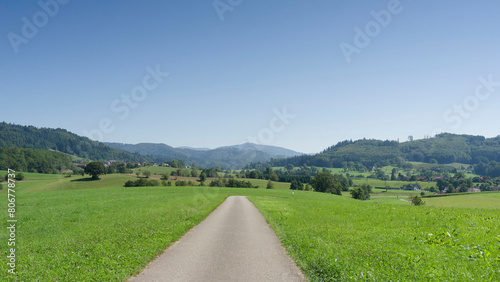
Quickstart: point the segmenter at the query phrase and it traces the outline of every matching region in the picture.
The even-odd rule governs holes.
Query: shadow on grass
[[[84,181],[82,182],[89,181],[96,181],[101,179],[99,178],[96,179],[92,178],[79,178],[81,179],[75,179],[70,181],[73,182],[79,182]]]

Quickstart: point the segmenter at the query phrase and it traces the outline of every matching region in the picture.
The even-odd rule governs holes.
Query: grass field
[[[424,182],[420,181],[416,182],[394,181],[387,181],[376,179],[368,178],[366,179],[355,179],[354,178],[353,183],[358,185],[367,184],[372,186],[373,187],[385,187],[387,186],[395,188],[399,188],[403,186],[407,185],[411,183],[415,184],[416,183],[421,187],[425,189],[427,189],[433,186],[435,187],[437,183],[433,182]]]
[[[257,206],[277,233],[286,249],[311,281],[353,280],[370,281],[500,281],[500,210],[472,209],[460,209],[388,205],[357,201],[344,197],[307,192],[298,192],[294,198],[275,199],[253,196],[249,197]]]
[[[405,175],[409,170],[412,174],[416,174],[418,168],[427,168],[429,169],[436,166],[441,166],[460,169],[462,167],[467,168],[471,165],[467,164],[458,163],[444,164],[432,164],[420,162],[408,162],[413,165],[414,169],[405,170],[403,169],[398,169],[399,173],[401,173]],[[362,175],[366,178],[374,173],[371,172],[364,172],[348,171],[351,177]],[[327,170],[335,174],[341,174],[346,175],[343,168],[325,168]],[[386,166],[380,168],[386,175],[390,176],[393,168],[398,168],[394,166]],[[472,173],[465,173],[466,177],[478,177],[479,175]],[[285,167],[273,167],[273,169],[279,169],[286,170]],[[455,175],[452,172],[451,175]],[[320,167],[321,171],[323,168]]]
[[[151,172],[152,175],[156,174],[159,175],[166,173],[170,174],[172,171],[176,171],[179,169],[177,168],[168,167],[156,166],[149,166],[145,167],[141,167],[132,169],[134,175],[137,171],[139,171],[144,172],[142,171],[147,171]],[[182,168],[180,169],[185,173],[190,173],[192,169]],[[196,169],[198,172],[202,172],[200,170]]]
[[[461,195],[457,195],[442,197],[437,197],[425,198],[426,205],[430,206],[443,207],[466,208],[479,208],[496,209],[500,209],[500,191],[495,193],[480,193]]]
[[[500,209],[485,209],[433,207],[431,205],[447,206],[446,200],[460,206],[462,202],[476,203],[473,207],[500,204],[500,194],[485,193],[484,198],[458,200],[461,196],[427,199],[444,202],[416,208],[399,199],[407,197],[408,191],[392,191],[373,194],[371,201],[361,201],[315,192],[295,191],[295,195],[284,189],[249,189],[194,187],[151,187],[123,188],[123,183],[133,177],[126,175],[105,175],[98,181],[81,181],[81,177],[64,178],[58,175],[29,175],[26,181],[18,184],[16,196],[18,227],[16,251],[18,280],[100,281],[125,280],[142,269],[150,261],[192,227],[199,223],[229,195],[247,195],[262,212],[299,266],[312,281],[324,281],[329,279],[390,281],[405,280],[500,280]],[[0,233],[0,252],[4,258],[8,255],[7,232]],[[0,213],[1,229],[6,230],[7,211]],[[7,197],[3,190],[0,202],[2,207],[6,207]],[[0,268],[2,275],[6,274],[7,264],[1,263]],[[267,181],[253,180],[265,185]],[[467,198],[484,196],[472,194]]]

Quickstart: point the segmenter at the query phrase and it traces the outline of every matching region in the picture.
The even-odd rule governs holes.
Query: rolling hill
[[[457,162],[470,164],[485,163],[492,161],[500,161],[500,136],[492,138],[486,138],[482,136],[463,135],[459,135],[447,133],[442,133],[433,138],[424,139],[399,143],[397,141],[364,139],[355,141],[347,140],[330,147],[318,154],[314,155],[305,155],[294,157],[274,160],[268,163],[272,166],[283,166],[287,164],[292,164],[296,166],[307,165],[311,165],[323,167],[342,167],[342,163],[351,161],[360,163],[367,167],[378,166],[383,166],[393,164],[400,164],[407,161],[429,162],[434,163],[445,164]]]
[[[82,158],[94,160],[114,160],[131,162],[140,161],[144,161],[147,159],[143,156],[116,149],[99,142],[91,140],[86,137],[79,136],[64,129],[39,128],[32,126],[25,126],[5,123],[3,121],[0,125],[0,147],[7,148],[19,148],[38,149],[51,150],[64,153]]]
[[[198,166],[203,167],[213,167],[218,166],[224,168],[240,168],[252,162],[264,162],[269,161],[274,158],[282,158],[292,156],[300,155],[300,153],[280,147],[260,145],[256,144],[248,143],[232,146],[227,146],[214,149],[208,149],[204,150],[185,147],[175,148],[165,144],[149,143],[132,144],[112,143],[105,143],[111,147],[133,153],[138,153],[156,161],[162,161],[174,159],[181,159],[188,163],[194,163]]]

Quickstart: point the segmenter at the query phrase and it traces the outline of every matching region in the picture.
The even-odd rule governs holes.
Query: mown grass
[[[500,281],[500,211],[483,209],[462,209],[389,205],[358,201],[344,197],[300,191],[293,198],[279,199],[249,196],[277,233],[288,252],[311,281],[360,280],[387,281],[468,281],[472,280],[485,281]]]
[[[48,180],[18,182],[16,189],[16,219],[18,220],[16,238],[17,276],[12,276],[7,273],[7,263],[0,264],[1,280],[40,281],[52,280],[61,281],[96,281],[125,280],[132,275],[137,273],[159,254],[191,228],[198,224],[230,195],[248,195],[257,194],[275,197],[292,196],[290,191],[274,190],[197,187],[151,187],[123,188],[123,183],[131,176],[115,174],[102,176],[100,181],[92,181],[78,176],[69,178],[59,177]],[[4,258],[9,254],[7,224],[7,197],[5,192],[0,199],[1,207],[5,207],[4,212],[0,213],[1,228],[0,237],[0,252]]]
[[[16,240],[17,274],[15,278],[21,281],[46,281],[50,280],[67,281],[100,281],[123,280],[137,272],[168,246],[177,240],[188,230],[199,223],[227,197],[221,193],[214,193],[215,189],[203,188],[144,188],[135,188],[82,189],[65,191],[51,191],[23,193],[21,187],[17,195],[17,212],[18,228]],[[1,232],[0,237],[2,258],[7,256],[7,232]],[[2,229],[6,230],[6,211],[1,213]],[[1,263],[0,270],[2,276],[6,274],[7,264]],[[2,197],[2,207],[6,207],[6,197]],[[199,195],[211,195],[206,199]]]
[[[442,197],[435,197],[425,198],[426,205],[440,207],[468,208],[479,208],[496,209],[500,209],[500,192],[495,192],[487,193],[480,193],[461,195],[457,195]]]
[[[281,190],[193,187],[147,187],[127,188],[121,187],[129,175],[108,175],[97,181],[74,181],[80,177],[50,179],[21,182],[16,192],[18,228],[16,240],[17,276],[8,276],[6,263],[0,264],[1,277],[26,281],[40,280],[71,281],[95,281],[124,280],[137,273],[154,258],[191,228],[200,222],[229,195],[246,195],[254,202],[280,237],[285,247],[308,277],[314,281],[372,279],[381,281],[426,280],[489,280],[499,280],[500,261],[495,259],[500,255],[499,210],[414,207],[394,197],[387,197],[364,202],[322,193],[299,191]],[[8,255],[7,233],[0,231],[0,252],[4,258]],[[1,229],[6,230],[7,211],[0,213]],[[2,193],[1,206],[6,207],[7,197]]]
[[[385,187],[387,186],[395,188],[399,188],[403,186],[405,186],[409,184],[413,184],[417,183],[420,187],[424,189],[428,189],[433,186],[435,187],[437,183],[433,182],[414,182],[396,181],[382,180],[370,178],[371,179],[368,178],[364,179],[353,179],[353,183],[358,185],[367,184],[372,186],[373,187]]]

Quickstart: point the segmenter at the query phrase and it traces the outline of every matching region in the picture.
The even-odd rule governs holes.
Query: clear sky
[[[500,134],[500,16],[500,2],[496,0],[478,1],[394,1],[264,1],[260,0],[180,1],[96,1],[43,0],[39,1],[0,1],[0,87],[1,99],[0,120],[17,124],[66,129],[77,134],[104,141],[130,143],[151,142],[168,144],[172,146],[215,147],[249,142],[280,146],[307,153],[318,152],[344,139],[376,138],[405,141],[410,134],[416,139],[441,131],[494,137]]]

